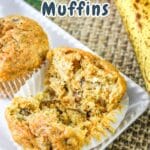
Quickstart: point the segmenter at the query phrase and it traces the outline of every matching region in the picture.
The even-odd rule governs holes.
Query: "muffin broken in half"
[[[106,129],[113,133],[114,130],[110,123],[117,121],[113,117],[114,110],[120,109],[120,103],[126,91],[126,85],[124,79],[112,65],[101,58],[90,53],[81,50],[70,48],[58,48],[48,53],[48,60],[49,62],[47,71],[45,77],[45,88],[43,92],[36,95],[36,96],[27,98],[19,97],[14,98],[11,105],[6,109],[6,118],[14,140],[21,145],[25,149],[50,150],[48,149],[61,150],[79,150],[93,138],[100,139],[102,134],[106,134],[105,129]]]

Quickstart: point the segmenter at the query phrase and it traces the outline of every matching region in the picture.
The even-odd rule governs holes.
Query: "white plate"
[[[30,6],[23,1],[21,0],[0,0],[0,17],[14,14],[23,15],[27,16],[36,20],[40,23],[51,38],[52,44],[53,47],[64,46],[69,46],[83,49],[89,51],[91,50],[85,46],[71,36],[47,18],[43,17],[40,13]],[[102,143],[99,147],[99,149],[103,149],[105,148],[115,139],[130,125],[146,110],[149,105],[149,97],[147,93],[139,86],[127,77],[125,75],[125,78],[127,82],[127,92],[129,96],[130,101],[129,102],[129,106],[128,111],[123,121],[117,130],[114,135],[113,135]],[[7,130],[7,128],[6,124],[4,120],[4,113],[5,107],[11,102],[8,100],[0,100],[0,137],[2,137],[0,141],[0,150],[14,150],[16,149],[14,145],[12,145],[12,143],[9,137],[9,132],[6,132],[5,129]]]

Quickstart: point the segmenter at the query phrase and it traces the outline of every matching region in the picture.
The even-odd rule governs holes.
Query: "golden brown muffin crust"
[[[9,16],[0,19],[0,81],[5,81],[12,80],[18,77],[20,77],[39,67],[45,59],[46,54],[49,48],[48,39],[42,28],[34,21],[26,17],[20,16]]]

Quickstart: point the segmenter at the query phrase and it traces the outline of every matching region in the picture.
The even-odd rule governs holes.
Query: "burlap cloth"
[[[96,52],[107,60],[113,63],[118,69],[129,77],[142,87],[145,88],[143,79],[140,72],[134,52],[133,47],[132,47],[125,30],[120,17],[113,2],[111,2],[110,13],[109,17],[104,18],[80,17],[82,18],[74,17],[56,17],[51,19],[62,28],[68,32],[87,46],[92,50]],[[122,150],[127,150],[125,149],[134,150],[150,150],[150,108],[135,122],[112,143],[107,149]]]

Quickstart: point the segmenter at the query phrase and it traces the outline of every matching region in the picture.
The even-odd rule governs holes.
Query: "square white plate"
[[[88,51],[92,51],[90,49],[85,46],[66,32],[50,20],[44,17],[36,10],[23,1],[21,0],[0,0],[0,17],[15,14],[27,16],[34,19],[35,20],[43,27],[48,34],[50,40],[53,47],[66,46],[74,47],[83,49]],[[129,96],[129,106],[128,111],[123,121],[113,136],[112,136],[104,142],[99,146],[99,149],[104,149],[112,142],[130,125],[146,110],[149,105],[149,95],[139,86],[131,80],[128,77],[124,76],[127,82],[127,92]],[[5,131],[6,127],[6,124],[4,120],[4,111],[9,102],[11,101],[7,100],[0,100],[0,138],[1,136],[0,145],[0,150],[14,150],[16,149],[14,145],[13,146],[9,138],[9,133]]]

